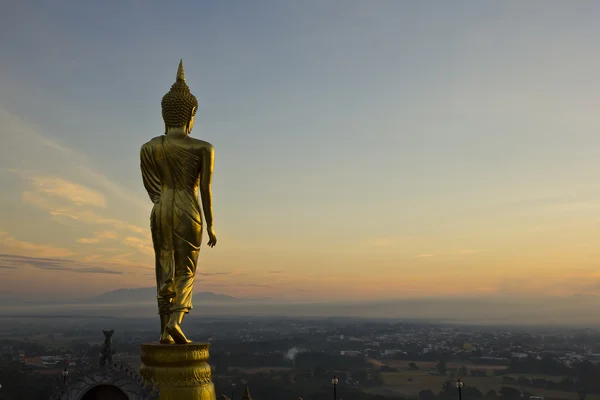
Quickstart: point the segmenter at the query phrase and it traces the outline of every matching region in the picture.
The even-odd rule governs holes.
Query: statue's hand
[[[215,231],[213,227],[212,226],[208,228],[208,235],[209,237],[208,246],[212,248],[213,247],[216,245],[217,241],[217,239]]]

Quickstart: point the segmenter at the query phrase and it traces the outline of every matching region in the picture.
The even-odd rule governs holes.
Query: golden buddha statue
[[[175,82],[162,100],[162,114],[165,125],[165,135],[153,138],[142,146],[140,155],[143,183],[154,206],[151,215],[151,231],[154,250],[157,287],[157,298],[161,327],[160,344],[191,344],[180,327],[184,317],[192,308],[192,294],[202,236],[202,208],[209,238],[208,247],[215,247],[217,240],[213,225],[212,198],[211,184],[214,165],[214,148],[210,143],[189,137],[194,125],[198,102],[186,83],[182,60],[180,62]],[[198,198],[199,192],[203,203],[201,208]]]

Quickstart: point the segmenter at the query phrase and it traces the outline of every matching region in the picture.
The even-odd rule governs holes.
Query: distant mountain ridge
[[[92,304],[130,303],[135,303],[155,301],[156,297],[156,288],[152,287],[146,287],[144,288],[140,288],[118,289],[107,292],[78,301],[79,303]],[[228,302],[240,302],[246,300],[231,296],[209,292],[193,292],[193,299],[201,301]]]
[[[0,304],[7,305],[60,305],[104,305],[145,303],[156,302],[156,288],[152,287],[144,287],[142,288],[137,288],[117,289],[97,295],[85,298],[42,299],[38,300],[11,295],[4,297],[0,297]],[[212,292],[193,292],[193,301],[229,304],[238,304],[246,302],[259,301],[268,299],[251,299],[239,298],[222,294],[216,294]]]

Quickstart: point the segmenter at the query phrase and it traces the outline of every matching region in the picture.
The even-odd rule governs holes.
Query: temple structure
[[[52,400],[160,400],[160,390],[158,382],[149,384],[136,369],[125,363],[118,360],[118,355],[112,344],[111,338],[114,331],[104,331],[105,341],[101,348],[98,362],[92,363],[75,370],[69,371],[68,375],[57,376],[57,381],[54,393],[48,398]],[[246,387],[241,400],[252,400],[248,387]],[[217,399],[230,400],[224,393]],[[213,387],[211,381],[209,386]],[[189,346],[182,346],[183,349]]]
[[[67,377],[62,376],[58,377],[55,391],[50,400],[159,400],[159,390],[152,385],[148,385],[135,368],[114,358],[115,351],[110,340],[111,331],[105,331],[105,342],[102,348],[98,363],[86,365],[74,371],[70,371]],[[106,335],[110,332],[110,336]]]

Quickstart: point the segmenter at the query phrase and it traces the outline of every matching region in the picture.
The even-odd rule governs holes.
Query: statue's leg
[[[194,285],[196,269],[200,246],[201,231],[193,233],[192,237],[197,244],[182,239],[174,234],[175,272],[175,279],[174,279],[176,295],[171,304],[171,317],[167,329],[176,343],[188,343],[190,342],[185,336],[180,326],[184,317],[192,308],[192,294]]]
[[[158,297],[159,314],[160,320],[160,325],[161,333],[159,341],[163,344],[171,344],[175,343],[173,339],[167,330],[167,326],[169,322],[170,318],[170,314],[171,298],[166,298]]]
[[[155,264],[157,288],[157,298],[158,312],[160,319],[160,331],[161,333],[159,342],[163,344],[173,344],[174,342],[173,338],[168,333],[166,328],[168,324],[171,310],[170,309],[174,293],[169,293],[172,291],[164,289],[174,285],[168,283],[172,281],[173,274],[170,269],[172,267],[172,263],[165,263],[161,261],[166,257],[160,250],[160,246],[155,246]]]

